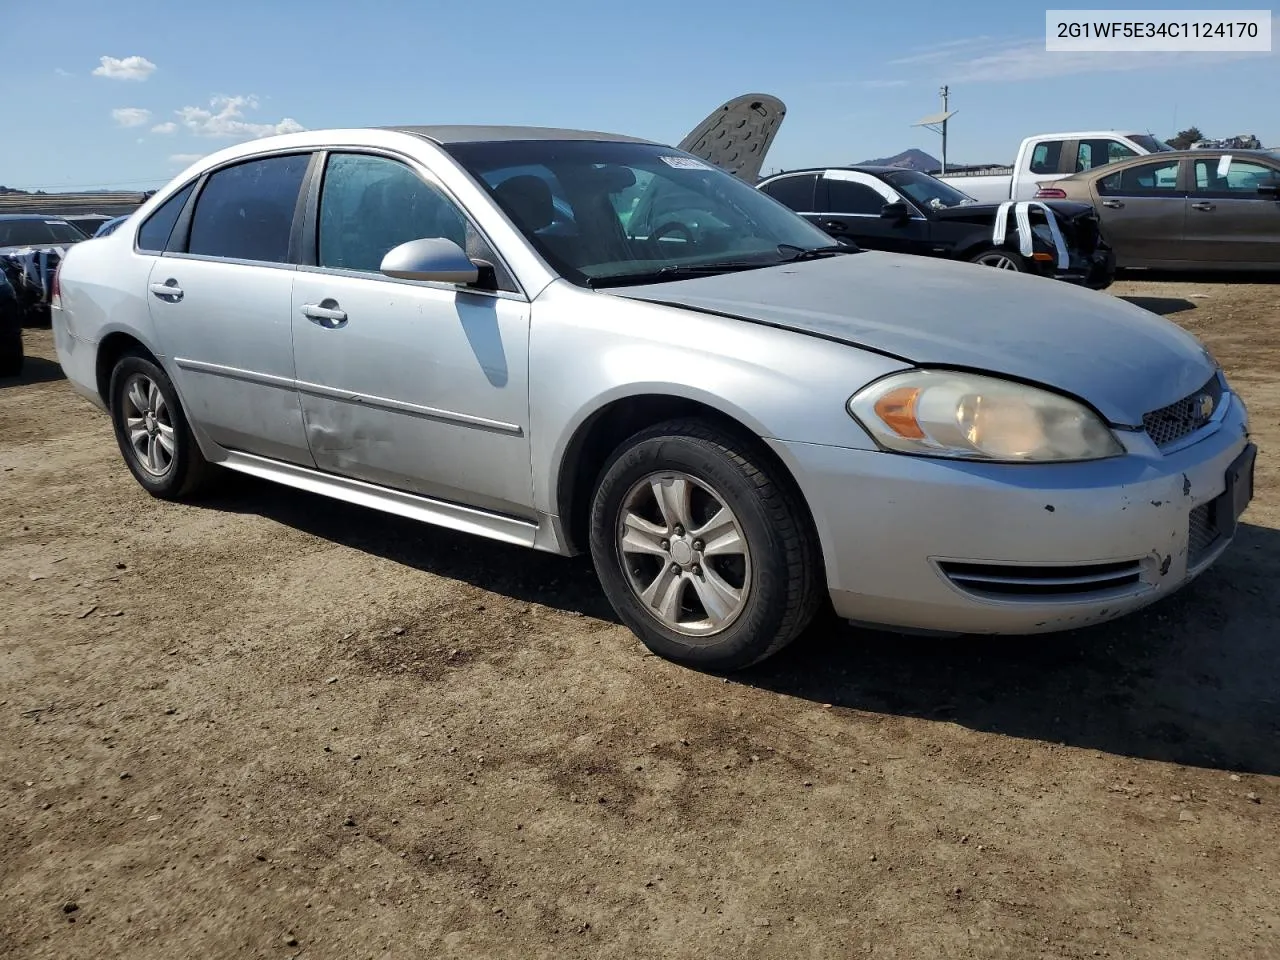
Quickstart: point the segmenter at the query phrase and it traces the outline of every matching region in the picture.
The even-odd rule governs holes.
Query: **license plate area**
[[[1212,500],[1199,505],[1191,511],[1189,522],[1188,551],[1188,568],[1194,568],[1223,542],[1234,537],[1240,516],[1248,507],[1253,497],[1257,446],[1249,444],[1244,451],[1226,470],[1224,493]]]

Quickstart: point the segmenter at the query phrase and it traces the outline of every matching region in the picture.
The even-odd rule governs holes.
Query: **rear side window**
[[[1179,161],[1160,161],[1136,165],[1102,178],[1098,183],[1098,193],[1106,195],[1141,196],[1169,196],[1178,194],[1177,187]]]
[[[152,252],[164,252],[174,226],[194,187],[193,183],[188,185],[158,207],[144,223],[138,233],[137,245],[140,250]]]
[[[308,154],[262,158],[219,170],[210,177],[197,200],[192,219],[187,251],[192,254],[253,261],[282,263],[288,260],[295,208],[310,158]]]
[[[818,179],[816,173],[784,177],[763,185],[760,189],[767,194],[797,212],[809,212],[814,210],[814,201],[815,187]]]

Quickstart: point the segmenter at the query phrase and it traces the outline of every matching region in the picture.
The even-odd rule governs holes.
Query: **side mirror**
[[[400,279],[470,285],[475,284],[480,278],[480,268],[468,258],[463,250],[454,242],[445,238],[423,238],[404,243],[387,252],[380,264],[380,272],[390,277]]]
[[[1273,200],[1280,199],[1280,184],[1274,183],[1264,183],[1257,186],[1257,193],[1264,198],[1269,198]]]
[[[911,210],[907,203],[900,201],[886,203],[882,208],[880,214],[882,218],[897,220],[903,220],[910,219],[911,215]]]

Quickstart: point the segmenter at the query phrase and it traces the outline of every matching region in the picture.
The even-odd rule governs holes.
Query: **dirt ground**
[[[1280,285],[1125,281],[1113,288],[1206,337],[1249,404],[1261,451],[1256,498],[1233,550],[1201,581],[1145,614],[1076,634],[1000,640],[917,640],[824,626],[769,663],[727,682],[654,659],[610,614],[587,563],[540,556],[242,479],[202,506],[173,506],[148,498],[123,467],[106,419],[72,394],[57,368],[48,331],[29,331],[29,374],[0,388],[0,956],[7,958],[690,958],[1147,958],[1280,957]]]

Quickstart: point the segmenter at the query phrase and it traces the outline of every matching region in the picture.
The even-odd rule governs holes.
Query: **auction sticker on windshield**
[[[712,168],[702,161],[692,157],[676,156],[669,156],[665,155],[660,157],[661,161],[674,168],[683,169],[692,169],[705,170]]]

